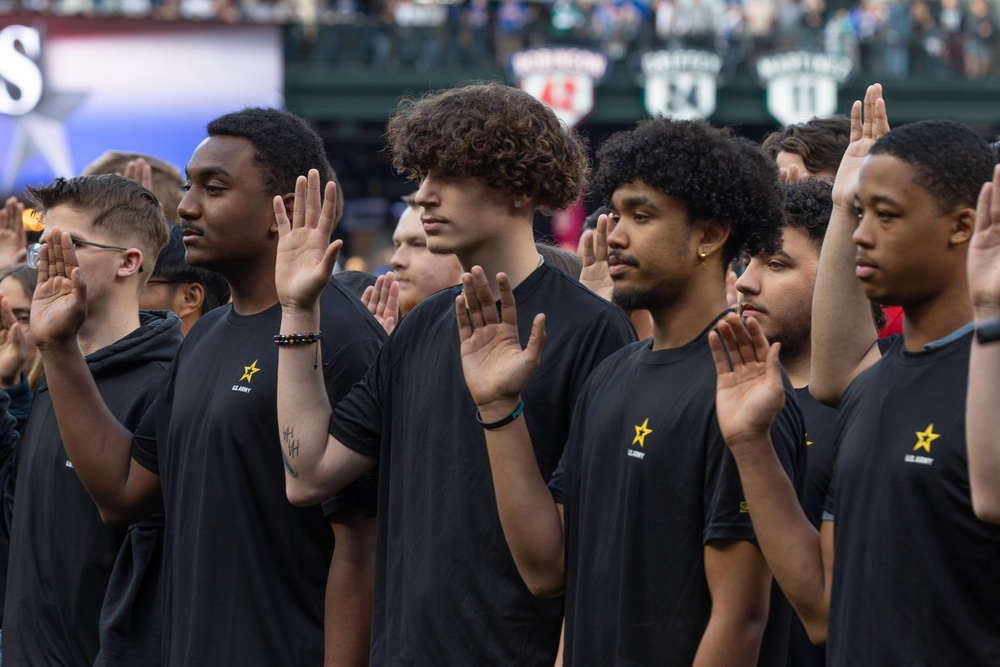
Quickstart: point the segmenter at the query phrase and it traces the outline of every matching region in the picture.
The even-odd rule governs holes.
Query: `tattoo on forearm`
[[[292,466],[289,460],[284,451],[282,451],[282,456],[285,468],[288,475],[294,478],[298,478],[298,473],[296,469]]]
[[[290,460],[298,456],[299,448],[299,441],[294,436],[294,428],[290,426],[283,429],[282,438],[285,446],[282,450],[282,456],[287,473],[294,478],[298,476],[298,472]]]
[[[299,450],[299,440],[294,437],[294,431],[293,427],[286,427],[283,432],[283,439],[287,447],[287,453],[290,458],[294,458],[298,456]]]

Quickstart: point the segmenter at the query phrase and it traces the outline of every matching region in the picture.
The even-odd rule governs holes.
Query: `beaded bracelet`
[[[307,334],[302,333],[283,335],[279,334],[274,336],[274,343],[280,347],[291,347],[297,345],[318,343],[322,338],[322,332],[314,333],[311,332]],[[314,369],[318,369],[318,357],[319,349],[317,346],[314,362]]]
[[[319,342],[322,338],[322,333],[311,333],[305,334],[301,333],[284,335],[279,334],[274,336],[274,343],[279,346],[292,346],[298,344],[310,344]]]
[[[481,416],[477,408],[476,415],[477,422],[485,429],[492,430],[498,429],[516,420],[523,412],[525,406],[523,398],[511,414],[497,421],[488,423],[482,421]]]

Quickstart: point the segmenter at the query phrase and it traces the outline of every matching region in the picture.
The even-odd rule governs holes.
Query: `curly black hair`
[[[532,196],[536,207],[546,210],[566,208],[577,200],[587,187],[589,166],[585,142],[581,137],[561,124],[552,111],[523,91],[498,83],[473,83],[450,89],[429,92],[418,98],[403,98],[387,125],[386,137],[394,168],[415,180],[435,168],[447,176],[480,178],[494,189],[509,191],[513,196]]]
[[[869,155],[889,155],[909,164],[915,171],[915,184],[929,192],[942,211],[950,211],[960,206],[976,207],[982,184],[991,180],[995,160],[988,143],[969,127],[957,122],[945,120],[924,120],[900,126],[880,138],[870,149]]]
[[[283,195],[294,192],[297,176],[306,175],[310,169],[317,169],[320,174],[322,194],[330,177],[330,169],[321,138],[302,118],[288,112],[272,108],[252,107],[218,117],[207,125],[208,136],[227,136],[247,138],[254,147],[254,159],[260,165],[264,178],[264,184],[270,195]]]
[[[832,194],[832,184],[825,180],[810,179],[786,185],[785,225],[803,230],[818,251],[821,248],[833,209]]]
[[[784,193],[778,179],[776,166],[761,153],[757,145],[746,139],[733,136],[729,130],[716,128],[702,120],[674,120],[664,117],[640,121],[633,130],[615,133],[602,144],[596,153],[599,165],[594,178],[596,191],[609,203],[616,188],[623,184],[640,181],[685,203],[689,221],[712,220],[729,225],[730,231],[722,256],[723,266],[728,266],[733,258],[744,252],[753,255],[775,251],[780,245],[780,230],[783,218]]]
[[[804,123],[789,125],[769,134],[764,140],[761,149],[772,159],[776,159],[779,152],[783,151],[800,156],[807,169],[813,174],[825,171],[836,173],[850,141],[850,117],[841,115],[818,118],[814,118]]]

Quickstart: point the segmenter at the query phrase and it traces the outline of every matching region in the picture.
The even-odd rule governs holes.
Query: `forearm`
[[[371,620],[374,591],[374,566],[376,535],[376,517],[367,517],[358,512],[348,512],[349,516],[334,522],[335,547],[330,567],[327,587],[324,628],[325,632],[325,667],[362,667],[368,665],[370,648]]]
[[[329,434],[329,423],[332,409],[327,395],[320,343],[312,343],[279,347],[277,407],[280,445],[285,469],[286,490],[289,500],[296,504],[307,505],[320,502],[341,489],[373,465],[374,461],[350,450]],[[320,332],[319,305],[313,311],[287,310],[283,312],[280,333],[286,335],[301,333]]]
[[[857,222],[854,211],[842,205],[835,205],[824,240],[817,271],[812,308],[812,346],[810,392],[821,402],[836,405],[853,378],[872,362],[871,355],[877,352],[878,333],[873,322],[870,302],[855,274],[856,245],[851,238]]]
[[[1000,444],[997,439],[1000,429],[1000,395],[997,386],[997,380],[1000,376],[1000,343],[994,342],[981,345],[974,340],[971,351],[967,399],[966,430],[969,471],[973,507],[977,516],[986,521],[1000,523]],[[976,312],[977,324],[988,320],[989,316]]]
[[[60,346],[47,348],[42,353],[48,387],[63,444],[75,471],[104,516],[114,517],[133,513],[140,500],[131,493],[129,482],[132,460],[131,456],[132,434],[115,418],[106,405],[75,341]]]
[[[485,431],[498,511],[508,545],[522,578],[534,595],[545,597],[561,594],[565,586],[562,518],[544,479],[541,475],[524,417],[520,417],[513,422],[499,429]],[[516,407],[516,402],[507,407],[498,406],[496,411],[482,413],[484,421],[493,421],[509,414]]]
[[[707,625],[693,663],[693,667],[755,667],[758,663],[761,641],[767,618],[766,613],[763,619],[728,619],[723,615],[713,612]]]
[[[791,481],[781,464],[768,436],[762,436],[759,441],[742,443],[739,447],[732,448],[759,547],[774,577],[795,609],[813,640],[818,642],[824,639],[829,605],[827,579],[819,533],[807,519],[802,509]]]

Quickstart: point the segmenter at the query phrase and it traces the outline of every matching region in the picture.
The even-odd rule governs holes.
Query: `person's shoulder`
[[[385,337],[385,331],[356,295],[337,280],[330,280],[321,297],[321,326],[324,331],[324,337],[328,335],[349,338],[373,337],[383,341]]]

